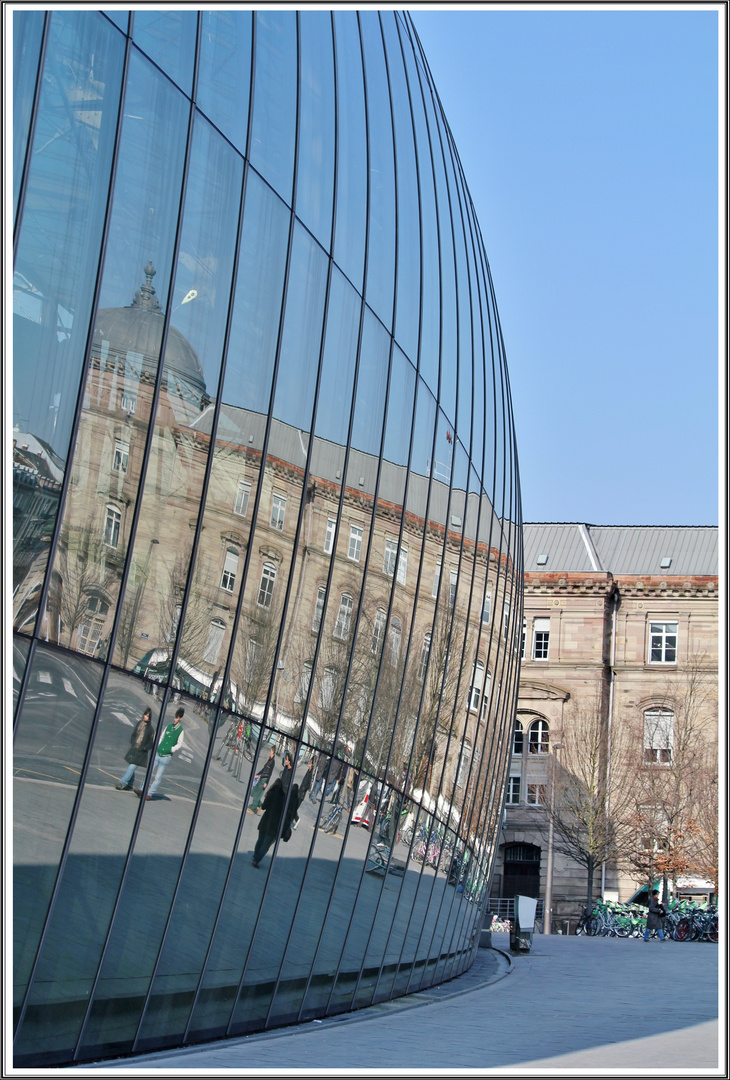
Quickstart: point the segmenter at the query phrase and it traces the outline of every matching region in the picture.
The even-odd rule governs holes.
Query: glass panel
[[[14,747],[13,771],[14,831],[14,990],[16,1007],[21,1002],[35,955],[77,791],[79,774],[85,755],[101,680],[101,668],[97,665],[39,644],[34,656],[22,709],[19,716]]]
[[[439,262],[441,287],[440,304],[441,346],[440,353],[439,402],[446,415],[453,423],[456,413],[456,382],[458,367],[456,332],[456,298],[453,237],[450,201],[444,171],[444,153],[433,100],[424,77],[424,95],[426,107],[427,121],[430,131],[436,190],[437,209],[439,228]]]
[[[254,96],[250,161],[290,206],[292,198],[297,94],[297,33],[295,12],[260,10],[255,13],[255,55]]]
[[[134,13],[133,26],[133,37],[136,44],[187,94],[191,94],[197,31],[197,13],[186,11],[171,11],[136,9]]]
[[[338,137],[337,142],[337,202],[334,256],[336,261],[358,290],[362,291],[363,281],[366,226],[367,188],[365,149],[367,145],[361,46],[356,12],[337,10],[334,15],[336,54]]]
[[[14,11],[13,16],[13,215],[17,213],[19,193],[28,140],[32,106],[38,72],[38,61],[42,39],[45,16],[43,11]]]
[[[297,222],[294,230],[279,369],[273,414],[276,418],[296,429],[311,430],[313,405],[323,327],[324,302],[327,277],[327,259],[322,250]],[[300,468],[304,463],[300,448],[293,460]]]
[[[142,804],[132,795],[132,788],[142,786],[155,740],[159,712],[152,685],[112,671],[109,678],[91,752],[90,765],[59,890],[30,996],[22,1039],[36,1054],[42,1049],[47,1061],[69,1061],[78,1037],[113,912],[129,846]],[[64,1020],[61,1033],[47,1023],[48,1009],[63,1008]]]
[[[15,472],[24,489],[14,525],[14,623],[28,634],[33,628],[57,508],[84,363],[118,114],[119,94],[124,54],[123,39],[108,21],[95,12],[55,11],[52,16],[13,286],[14,401],[13,426]]]
[[[404,49],[406,68],[416,132],[416,151],[418,159],[421,226],[421,340],[419,360],[419,372],[435,395],[438,391],[440,330],[439,325],[440,300],[439,289],[439,259],[433,165],[431,158],[431,149],[417,65],[411,44],[407,44]]]
[[[261,726],[226,712],[219,719],[213,759],[201,797],[199,812],[171,917],[172,932],[166,938],[136,1047],[137,1051],[178,1044],[182,1041],[226,882],[226,878],[247,793],[254,775],[253,768]],[[270,762],[272,749],[267,744],[260,749],[263,760]],[[265,781],[253,788],[254,794]]]
[[[326,249],[330,248],[334,175],[334,126],[335,122],[332,24],[330,12],[300,12],[300,113],[296,208],[297,215]]]
[[[103,13],[108,18],[111,20],[126,34],[128,29],[129,17],[129,12],[116,9],[105,9]]]
[[[366,81],[370,183],[369,191],[368,254],[366,292],[367,302],[389,329],[392,325],[393,311],[395,256],[395,184],[391,114],[387,76],[379,18],[371,11],[360,15],[362,42],[366,73]]]
[[[27,660],[30,644],[28,640],[21,637],[13,637],[13,658],[12,662],[13,666],[12,676],[13,684],[13,715],[15,715],[18,698]]]
[[[291,771],[284,766],[282,743],[271,729],[265,727],[252,775],[259,778],[249,793],[248,809],[243,822],[243,828],[235,849],[228,879],[219,904],[211,905],[218,918],[196,1005],[189,1022],[188,1039],[221,1037],[226,1033],[256,925],[273,855],[269,848],[258,871],[251,866],[253,850],[257,841],[273,827],[273,838],[277,836],[283,799],[273,794],[274,784],[284,776],[291,779]],[[201,941],[207,937],[211,923],[208,917],[203,917]],[[282,926],[278,922],[275,929],[269,924],[269,934],[280,934]],[[200,844],[204,843],[204,833],[200,831]],[[225,857],[227,867],[230,857],[230,849]]]
[[[245,152],[247,139],[251,68],[252,12],[218,10],[203,12],[197,88],[197,105],[219,129],[241,152]]]
[[[390,338],[369,310],[365,309],[357,387],[357,396],[352,438],[352,447],[377,460],[380,452],[388,375]],[[358,487],[359,479],[354,486]]]
[[[176,278],[151,457],[145,484],[145,494],[117,640],[115,663],[141,671],[152,660],[158,664],[168,658],[173,622],[176,627],[192,544],[191,522],[197,518],[210,435],[230,293],[235,237],[231,222],[237,221],[243,162],[199,114],[195,123]],[[215,560],[212,547],[203,546],[196,574],[191,615],[199,639],[201,622],[209,626],[198,602],[202,591],[213,601],[203,579],[206,555]],[[176,669],[172,679],[177,687],[183,686],[184,675]]]
[[[55,563],[49,602],[50,639],[91,656],[106,656],[142,468],[165,317],[153,281],[156,276],[164,302],[168,291],[184,159],[187,104],[181,94],[144,58],[134,53],[130,59],[130,72],[104,270],[72,471]],[[146,576],[154,566],[148,562],[137,587],[147,589]]]
[[[211,736],[206,717],[195,714],[194,701],[183,697],[181,704],[170,699],[164,716],[160,718],[157,747],[153,765],[148,771],[142,803],[129,808],[142,816],[114,917],[80,1049],[83,1056],[131,1052],[157,955],[169,926],[168,917],[186,845]],[[124,806],[130,797],[123,792]]]
[[[405,353],[415,365],[418,358],[418,330],[420,311],[420,229],[418,199],[413,196],[418,190],[414,136],[407,82],[395,15],[382,12],[381,17],[385,41],[391,90],[395,131],[395,150],[397,173],[397,300],[395,326],[395,336]]]
[[[241,424],[252,449],[260,451],[263,444],[264,422],[254,417],[254,413],[269,414],[272,381],[278,336],[287,253],[290,213],[278,198],[252,171],[247,176],[243,227],[241,240],[238,273],[223,394],[223,406],[220,424]]]

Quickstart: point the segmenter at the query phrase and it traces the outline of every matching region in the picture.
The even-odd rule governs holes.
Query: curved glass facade
[[[502,803],[518,674],[522,559],[519,487],[506,365],[488,264],[456,151],[410,19],[394,12],[84,11],[14,13],[14,708],[14,969],[16,1066],[53,1066],[234,1035],[365,1006],[460,975],[474,958]]]

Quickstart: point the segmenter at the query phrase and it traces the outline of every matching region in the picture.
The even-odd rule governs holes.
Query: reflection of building
[[[521,523],[509,400],[496,309],[478,231],[453,146],[408,18],[391,13],[141,12],[15,14],[18,251],[16,264],[15,565],[16,1061],[38,1067],[217,1037],[357,1007],[448,978],[470,965],[493,861],[514,705],[521,611]],[[369,832],[342,819],[336,834],[319,829],[329,808],[305,799],[300,829],[274,847],[258,874],[249,866],[257,822],[245,809],[270,746],[294,756],[296,784],[313,755],[317,762],[313,793],[342,773],[341,803],[368,805]],[[182,702],[185,738],[154,799],[141,802],[115,788],[142,709],[151,702],[158,735]],[[37,99],[25,77],[43,63]]]
[[[612,730],[612,763],[601,757],[595,775],[598,780],[612,767],[616,778],[611,791],[623,817],[634,815],[638,859],[624,848],[622,865],[596,866],[594,892],[627,900],[645,880],[641,848],[660,843],[656,836],[647,837],[656,821],[620,782],[621,770],[630,769],[630,788],[638,792],[644,775],[667,775],[673,766],[680,770],[679,754],[692,755],[692,768],[697,770],[703,747],[710,750],[711,776],[717,772],[717,528],[599,527],[578,524],[551,525],[525,524],[525,600],[521,676],[499,857],[491,896],[545,895],[548,834],[545,807],[550,797],[550,762],[559,751],[586,782],[590,771],[576,756],[575,745],[591,741],[591,717],[598,717],[602,731]],[[578,914],[586,897],[587,869],[557,850],[553,879],[553,913],[556,920]],[[696,786],[711,815],[711,792],[698,774]],[[696,721],[699,749],[686,725]]]

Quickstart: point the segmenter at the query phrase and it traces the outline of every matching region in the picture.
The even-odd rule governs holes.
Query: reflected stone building
[[[455,977],[473,962],[494,860],[514,715],[522,621],[522,546],[519,486],[506,365],[489,269],[460,164],[412,24],[398,12],[14,12],[14,654],[14,985],[16,1066],[53,1066],[214,1039],[362,1007]],[[152,752],[132,749],[149,708]],[[269,847],[252,866],[254,845],[268,830]],[[255,814],[264,774],[270,781],[262,815]],[[168,727],[181,707],[183,736]]]

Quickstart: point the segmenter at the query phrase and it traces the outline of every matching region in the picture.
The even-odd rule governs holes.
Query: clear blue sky
[[[525,521],[585,521],[599,524],[714,525],[718,523],[718,12],[675,10],[501,11],[477,8],[465,11],[411,11],[463,163],[479,219],[492,272],[507,352],[517,433]]]

